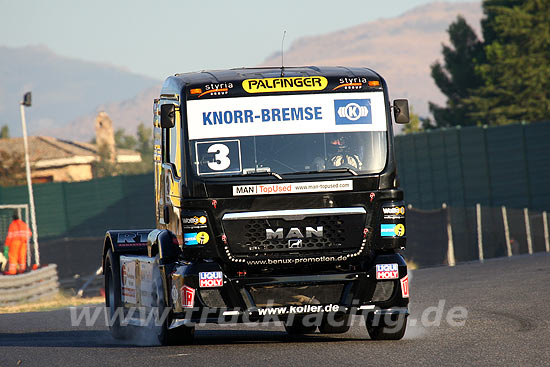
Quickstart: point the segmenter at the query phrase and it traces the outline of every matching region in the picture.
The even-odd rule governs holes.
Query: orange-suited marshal
[[[27,244],[32,235],[32,233],[27,224],[19,218],[17,214],[13,214],[13,220],[9,227],[6,239],[5,246],[9,248],[9,269],[7,273],[12,275],[26,271],[27,255]]]

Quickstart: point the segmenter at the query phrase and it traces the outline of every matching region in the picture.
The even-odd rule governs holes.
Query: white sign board
[[[246,136],[255,136],[336,132],[386,131],[386,117],[383,91],[377,92],[268,96],[211,99],[187,101],[188,130],[190,140]]]

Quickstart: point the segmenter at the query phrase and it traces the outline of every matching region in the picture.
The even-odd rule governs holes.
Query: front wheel
[[[311,334],[315,332],[318,326],[315,324],[312,325],[304,324],[305,318],[299,317],[291,321],[287,320],[284,325],[286,332],[290,335],[298,335]]]
[[[350,315],[332,315],[330,314],[323,318],[322,322],[319,327],[320,333],[325,334],[340,334],[348,332],[350,328]]]
[[[378,318],[370,315],[366,319],[366,325],[368,333],[372,340],[399,340],[403,338],[406,330],[407,316],[402,314],[390,315],[389,314]]]
[[[158,308],[159,316],[163,318],[163,323],[157,328],[157,335],[159,342],[163,345],[182,345],[191,344],[194,339],[195,327],[183,325],[172,329],[169,328],[173,319],[172,311],[168,311],[168,308],[164,299],[162,287],[159,283],[155,288],[157,291],[153,293],[153,297]]]
[[[188,326],[180,326],[176,328],[172,329],[168,329],[167,325],[163,327],[161,332],[158,336],[159,340],[162,345],[184,345],[191,344],[194,339],[195,328]]]
[[[111,249],[109,249],[105,257],[104,266],[105,279],[104,281],[106,306],[109,308],[109,314],[110,318],[109,327],[112,336],[116,339],[126,339],[126,327],[121,324],[121,319],[124,315],[124,311],[122,302],[121,293],[120,261],[118,256],[112,253]]]

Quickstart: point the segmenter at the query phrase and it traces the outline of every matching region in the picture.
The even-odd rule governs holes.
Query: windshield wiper
[[[337,167],[339,168],[327,169],[320,170],[304,171],[299,171],[295,172],[285,173],[285,175],[293,175],[306,174],[327,173],[334,173],[345,172],[350,173],[355,176],[358,176],[358,173],[354,170],[350,168],[346,167]]]
[[[346,167],[338,167],[340,168],[327,169],[316,171],[312,171],[315,172],[323,173],[328,172],[348,172],[355,176],[358,176],[358,173],[354,170],[352,168]]]
[[[283,177],[278,174],[278,173],[270,171],[250,171],[245,173],[244,174],[244,175],[259,176],[267,176],[265,175],[273,176],[280,180],[283,180]]]

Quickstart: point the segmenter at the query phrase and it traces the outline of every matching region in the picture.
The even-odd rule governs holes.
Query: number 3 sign
[[[196,142],[197,163],[197,173],[200,175],[217,174],[238,173],[242,171],[240,141],[238,140],[225,140],[221,141],[216,141]]]

